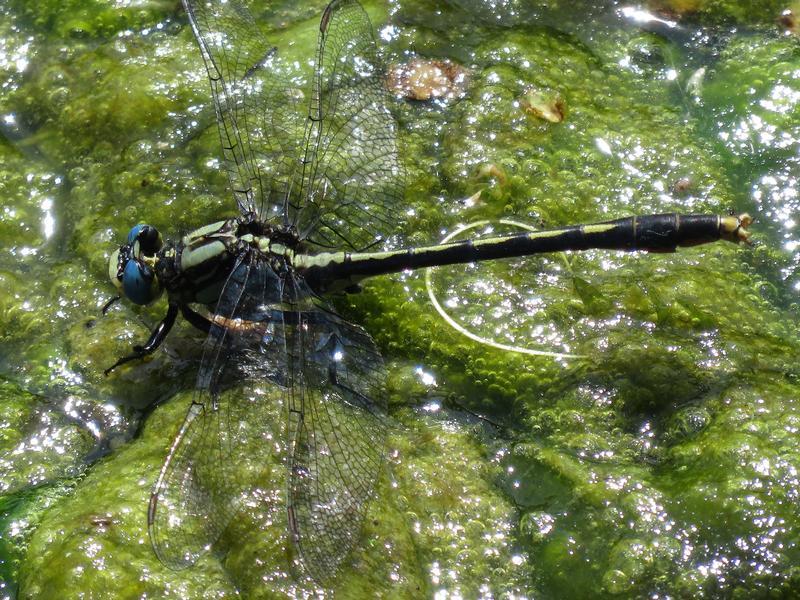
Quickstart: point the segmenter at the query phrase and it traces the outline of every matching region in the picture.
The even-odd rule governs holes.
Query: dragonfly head
[[[158,259],[157,254],[163,245],[163,240],[157,229],[148,225],[140,224],[133,227],[128,234],[126,243],[112,254],[109,261],[109,277],[119,292],[136,304],[143,305],[149,304],[158,298],[163,290],[156,274],[155,266]]]

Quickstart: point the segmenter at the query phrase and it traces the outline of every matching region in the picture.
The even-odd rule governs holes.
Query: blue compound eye
[[[156,228],[145,224],[136,224],[129,232],[127,238],[127,244],[134,249],[134,253],[137,257],[141,254],[147,256],[153,256],[163,245],[163,241],[161,235]],[[135,246],[138,241],[138,247]]]
[[[141,231],[146,225],[142,224],[138,224],[131,228],[128,234],[127,239],[127,244],[132,245],[137,239]]]
[[[148,304],[157,298],[161,292],[161,287],[152,269],[143,263],[134,259],[130,259],[125,266],[122,279],[122,286],[125,296],[133,302],[140,305],[144,305]]]

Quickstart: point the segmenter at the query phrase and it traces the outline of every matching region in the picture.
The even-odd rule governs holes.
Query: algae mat
[[[146,502],[158,469],[191,395],[202,335],[181,325],[152,359],[103,378],[102,370],[146,335],[165,308],[120,306],[101,319],[99,309],[112,292],[105,261],[132,224],[145,220],[172,236],[235,213],[219,171],[218,142],[199,54],[177,1],[9,2],[0,5],[0,157],[0,368],[0,595],[11,598],[277,597],[328,594],[344,598],[389,597],[746,597],[799,595],[800,381],[797,326],[800,129],[800,43],[783,2],[662,1],[637,10],[610,2],[368,2],[367,9],[393,63],[419,57],[465,66],[466,87],[436,101],[400,100],[397,112],[407,180],[405,236],[409,244],[431,243],[464,222],[506,218],[536,226],[588,222],[643,212],[752,212],[758,218],[751,249],[719,244],[662,256],[593,252],[449,269],[433,277],[441,301],[463,324],[499,342],[584,355],[557,360],[498,351],[460,337],[431,309],[421,273],[374,280],[360,294],[336,300],[338,308],[373,334],[389,365],[391,432],[388,464],[366,521],[361,545],[328,591],[292,574],[293,551],[281,522],[281,478],[264,487],[264,503],[245,512],[197,566],[175,573],[157,562],[146,533]],[[251,3],[263,32],[295,68],[298,81],[308,77],[323,2]],[[530,105],[557,99],[564,120],[541,118]]]

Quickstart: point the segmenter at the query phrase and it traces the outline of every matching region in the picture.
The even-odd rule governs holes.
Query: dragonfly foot
[[[133,346],[134,353],[120,358],[110,367],[104,370],[104,375],[107,376],[115,369],[120,366],[128,362],[135,360],[140,360],[146,356],[151,352],[146,352],[142,346]]]

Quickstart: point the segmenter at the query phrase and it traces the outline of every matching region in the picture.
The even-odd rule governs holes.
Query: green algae
[[[729,179],[744,189],[749,189],[758,211],[769,218],[767,226],[791,249],[795,247],[794,223],[791,217],[797,206],[796,183],[800,145],[800,129],[797,124],[800,113],[800,84],[796,75],[800,59],[800,51],[794,37],[772,38],[746,36],[732,41],[721,55],[722,60],[710,71],[701,91],[700,98],[705,105],[698,115],[703,126],[713,135],[730,171]],[[779,269],[784,272],[775,281],[782,277],[795,284],[799,278],[796,258],[763,249],[759,258],[762,270]]]
[[[708,119],[716,119],[720,144],[741,162],[754,162],[753,167],[763,168],[796,155],[800,109],[796,71],[800,58],[800,51],[795,38],[787,37],[770,39],[757,36],[748,36],[733,41],[722,51],[719,64],[709,72],[702,89],[702,101],[715,108],[708,112]],[[741,170],[742,164],[733,163]]]
[[[78,466],[82,457],[86,456],[95,446],[95,441],[86,429],[76,421],[48,410],[43,401],[4,382],[0,384],[0,446],[3,450],[3,457],[0,461],[2,476],[0,480],[0,493],[12,494],[24,489],[78,474]]]
[[[209,559],[201,562],[202,577],[196,579],[191,573],[178,575],[159,563],[149,544],[146,523],[146,511],[154,467],[163,457],[165,442],[182,416],[183,406],[179,397],[177,402],[170,403],[150,421],[142,436],[97,464],[69,497],[59,504],[58,509],[49,511],[30,539],[26,559],[20,568],[20,598],[38,598],[59,597],[68,590],[91,590],[113,597],[165,596],[171,594],[184,597],[227,597],[234,591],[221,567]]]
[[[774,24],[783,10],[787,8],[788,0],[682,0],[654,0],[650,3],[654,8],[663,10],[670,16],[675,16],[679,18],[706,23],[737,23],[751,26],[755,24]]]
[[[286,596],[314,592],[318,587],[292,564],[296,558],[286,532],[285,518],[278,502],[269,502],[263,511],[244,511],[216,546],[216,551],[182,572],[173,572],[158,561],[147,539],[145,511],[152,481],[152,468],[161,462],[166,445],[179,424],[190,396],[184,393],[152,413],[141,436],[96,465],[75,490],[53,510],[48,512],[27,543],[27,558],[21,564],[20,597],[51,598],[52,590],[79,589],[101,590],[110,597],[164,596],[174,594],[184,597],[233,597],[235,587],[252,598]],[[337,596],[357,598],[376,593],[395,593],[404,598],[441,587],[474,596],[483,587],[525,590],[527,577],[513,547],[514,510],[490,483],[497,468],[486,461],[485,451],[467,428],[446,420],[435,420],[407,412],[398,414],[402,426],[389,442],[390,462],[382,478],[381,492],[371,504],[364,530],[365,543],[346,564],[333,589]],[[283,494],[285,473],[281,467],[260,481],[259,498],[278,498]],[[408,561],[420,544],[431,549],[430,561]],[[281,410],[279,394],[273,396],[270,410],[276,419]],[[254,457],[250,468],[265,461],[263,456]],[[54,562],[61,564],[59,570],[47,567]]]
[[[776,238],[758,224],[756,250],[723,245],[683,250],[676,255],[636,256],[599,252],[442,270],[435,281],[442,290],[476,297],[460,315],[466,323],[483,314],[482,332],[540,346],[553,338],[587,359],[554,361],[498,352],[456,336],[431,309],[419,274],[372,281],[360,295],[339,300],[339,309],[373,333],[389,364],[393,428],[387,467],[365,524],[362,543],[331,587],[337,598],[514,595],[543,597],[742,596],[797,593],[797,351],[797,324],[782,268],[793,263],[776,250]],[[316,592],[316,585],[294,572],[294,552],[285,532],[280,468],[266,474],[262,511],[244,511],[214,550],[186,571],[170,572],[154,557],[146,532],[146,498],[188,403],[202,338],[185,326],[172,334],[164,352],[104,379],[100,371],[145,335],[164,309],[119,307],[101,319],[98,308],[112,292],[105,279],[107,256],[131,224],[148,220],[170,236],[233,213],[218,169],[213,114],[198,112],[196,126],[184,115],[209,95],[192,38],[179,20],[154,33],[112,36],[176,19],[174,3],[150,3],[115,9],[98,2],[76,12],[69,4],[11,5],[17,20],[38,32],[37,65],[3,97],[32,137],[14,147],[4,145],[0,187],[11,209],[0,216],[1,239],[15,242],[0,249],[3,372],[49,398],[80,384],[90,402],[145,407],[162,400],[133,441],[119,434],[111,452],[71,486],[51,495],[30,474],[68,482],[82,467],[88,446],[83,429],[63,430],[75,451],[54,458],[25,453],[29,465],[12,468],[18,492],[5,500],[33,515],[17,535],[2,534],[3,577],[20,582],[20,597],[62,597],[80,592],[115,597],[229,597],[238,589],[248,598]],[[474,71],[466,99],[439,107],[408,104],[398,109],[410,175],[408,241],[427,244],[461,221],[510,217],[541,226],[668,210],[725,212],[733,206],[752,209],[747,191],[756,167],[765,175],[792,168],[794,146],[781,147],[755,135],[740,143],[721,141],[713,121],[722,115],[724,132],[756,114],[778,133],[796,137],[794,105],[764,106],[777,87],[797,88],[795,41],[734,36],[702,82],[699,108],[675,102],[675,84],[664,76],[676,59],[672,43],[637,32],[580,43],[572,36],[510,20],[503,28],[488,27],[479,7],[457,2],[438,13],[420,3],[397,3],[399,46],[462,59]],[[260,11],[272,39],[291,59],[303,60],[313,52],[319,6],[290,10],[280,4]],[[2,451],[19,446],[19,423],[32,422],[38,397],[19,391],[3,403]],[[567,116],[561,124],[533,120],[518,104],[530,86],[556,91],[565,99]],[[735,3],[702,3],[700,20],[747,20]],[[53,198],[58,232],[49,239],[38,226],[45,196]],[[525,9],[558,15],[573,10],[555,3]],[[469,412],[487,414],[502,427],[479,426]],[[768,22],[775,6],[759,2],[757,20]],[[436,385],[421,382],[417,366],[436,377]],[[672,191],[682,178],[692,182],[687,194]],[[774,197],[756,206],[770,219]],[[635,69],[608,59],[633,55]],[[592,9],[570,18],[572,23],[591,21]],[[58,40],[64,50],[48,51],[45,36]],[[481,192],[473,206],[457,200]],[[474,8],[476,20],[458,19]]]
[[[11,2],[9,8],[19,19],[29,26],[60,38],[84,38],[107,37],[125,29],[139,29],[154,25],[164,16],[165,12],[175,7],[175,3],[164,0],[138,0],[111,6],[107,2],[63,1],[29,3],[25,2]]]
[[[39,526],[48,510],[67,497],[74,490],[74,480],[61,480],[57,484],[32,487],[9,494],[3,494],[0,500],[0,588],[6,597],[16,597],[20,566],[24,563],[30,538]]]

